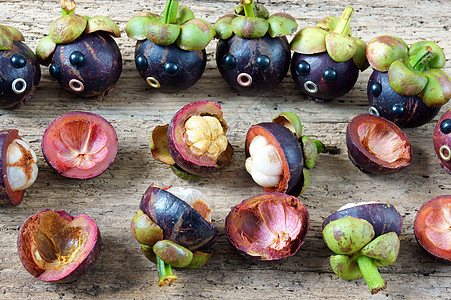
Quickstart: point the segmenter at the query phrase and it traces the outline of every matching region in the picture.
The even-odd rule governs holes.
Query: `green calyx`
[[[399,238],[396,233],[392,232],[387,233],[374,238],[374,231],[372,225],[365,220],[354,218],[349,216],[331,222],[323,229],[323,238],[330,249],[338,255],[331,256],[330,263],[333,270],[339,277],[349,281],[363,277],[367,283],[372,294],[374,294],[386,288],[386,284],[379,274],[377,267],[390,265],[395,262],[399,252],[400,243]]]
[[[151,13],[141,13],[133,17],[126,26],[125,30],[128,37],[139,40],[143,40],[147,39],[152,42],[164,46],[168,46],[176,42],[181,49],[188,50],[203,50],[215,36],[216,32],[209,23],[204,20],[194,17],[194,13],[187,7],[182,5],[178,5],[178,0],[167,0],[165,8],[161,16]]]
[[[144,245],[153,246],[157,242],[163,239],[163,230],[154,222],[141,210],[139,210],[132,220],[131,226],[131,230],[133,235],[137,241]]]
[[[290,45],[292,51],[304,54],[312,54],[321,53],[326,51],[333,60],[337,62],[343,62],[352,59],[358,68],[362,71],[369,66],[366,57],[366,43],[360,39],[351,36],[350,22],[354,12],[353,8],[347,7],[340,18],[332,17],[327,17],[320,21],[316,27],[306,27],[298,32],[293,39]]]
[[[193,253],[188,249],[171,241],[167,240],[161,240],[156,243],[153,247],[153,251],[156,255],[158,257],[162,260],[167,264],[171,265],[172,267],[183,268],[189,265],[193,258]]]
[[[24,38],[20,31],[14,28],[15,27],[0,25],[0,50],[9,50],[12,48],[14,40],[15,41],[22,41],[25,39]]]
[[[419,96],[428,107],[439,107],[448,102],[451,97],[451,77],[441,69],[445,66],[446,60],[443,50],[435,43],[428,41],[424,41],[415,43],[409,48],[406,43],[399,38],[392,36],[381,36],[375,38],[368,43],[367,52],[367,56],[371,66],[375,69],[382,72],[388,72],[388,76],[389,82],[394,91],[405,96]]]
[[[234,34],[242,38],[250,39],[251,38],[260,38],[267,34],[273,38],[294,33],[297,28],[297,23],[293,17],[285,13],[276,13],[270,16],[268,11],[261,5],[255,4],[253,0],[241,0],[241,4],[235,7],[235,14],[229,14],[222,17],[215,23],[214,28],[216,32],[216,37],[220,39],[228,39]]]

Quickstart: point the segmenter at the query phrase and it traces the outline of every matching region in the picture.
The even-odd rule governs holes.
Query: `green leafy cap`
[[[0,25],[0,50],[8,50],[12,49],[13,41],[23,41],[24,39],[23,35],[21,34],[19,30],[15,29],[14,27],[8,26]]]

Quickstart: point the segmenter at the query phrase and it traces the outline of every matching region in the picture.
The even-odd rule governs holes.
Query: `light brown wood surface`
[[[404,217],[400,255],[392,266],[379,268],[389,287],[372,298],[417,299],[436,298],[451,299],[451,265],[441,263],[426,255],[417,244],[413,232],[413,221],[419,207],[433,197],[451,193],[450,176],[439,165],[432,143],[433,130],[437,120],[451,105],[445,105],[433,121],[419,128],[405,130],[412,144],[414,156],[411,166],[392,175],[379,176],[363,174],[348,160],[345,139],[346,124],[356,115],[367,111],[366,85],[371,69],[361,73],[355,88],[348,94],[329,103],[318,103],[308,99],[297,90],[289,75],[276,89],[261,95],[243,97],[231,89],[221,77],[214,62],[215,40],[207,47],[208,61],[204,75],[191,89],[175,94],[163,94],[150,89],[135,70],[133,58],[135,41],[128,38],[124,32],[117,40],[123,56],[123,72],[114,91],[106,97],[92,100],[80,99],[65,92],[50,76],[46,67],[42,67],[42,79],[34,98],[18,109],[0,111],[0,129],[15,128],[38,154],[39,175],[34,185],[26,190],[23,203],[19,207],[0,206],[0,299],[75,299],[96,297],[121,299],[178,298],[246,298],[251,299],[282,298],[371,298],[363,279],[348,282],[339,278],[331,271],[327,258],[331,253],[322,240],[321,225],[323,219],[347,202],[376,201],[393,204]],[[269,262],[252,261],[240,255],[228,241],[224,232],[224,221],[231,207],[249,197],[262,192],[244,169],[244,138],[249,126],[270,119],[281,111],[293,111],[302,118],[305,133],[339,149],[341,154],[323,154],[312,171],[310,187],[299,199],[308,207],[310,215],[310,229],[304,244],[295,256],[281,261]],[[158,287],[156,267],[141,254],[139,245],[130,234],[130,222],[136,211],[142,195],[150,183],[198,188],[211,199],[213,224],[219,228],[220,236],[214,247],[215,252],[209,263],[199,270],[174,270],[179,279],[170,287]],[[343,9],[351,4],[356,10],[351,26],[355,35],[367,42],[375,36],[386,34],[397,35],[410,44],[426,38],[440,44],[448,58],[445,70],[451,74],[451,1],[412,1],[285,0],[281,1],[260,1],[271,12],[284,11],[293,15],[301,28],[314,25],[326,15],[340,16]],[[27,217],[42,209],[63,209],[72,215],[87,214],[97,222],[103,238],[101,254],[95,266],[76,283],[59,285],[44,283],[35,279],[23,268],[17,253],[16,242],[20,227]],[[236,150],[231,163],[222,170],[195,183],[180,180],[166,167],[152,159],[148,146],[149,135],[155,126],[169,122],[175,112],[188,102],[207,100],[221,103],[229,127],[228,138]],[[99,177],[86,180],[67,179],[54,172],[44,161],[40,145],[45,128],[58,116],[73,109],[100,114],[115,127],[119,140],[118,155],[113,165]],[[15,26],[24,34],[27,43],[33,50],[60,13],[59,1],[0,1],[0,24]],[[103,15],[110,17],[123,29],[133,15],[144,10],[160,13],[165,1],[119,0],[78,0],[77,13],[90,16]],[[238,1],[201,1],[187,0],[180,3],[191,7],[196,15],[213,23],[222,15],[231,12]]]

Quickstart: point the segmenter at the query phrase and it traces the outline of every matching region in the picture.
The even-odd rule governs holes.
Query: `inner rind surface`
[[[451,203],[448,203],[440,209],[431,209],[425,218],[426,231],[426,235],[431,242],[437,247],[446,251],[450,251],[451,247]]]
[[[410,152],[409,143],[405,140],[394,130],[391,127],[381,123],[361,123],[358,127],[357,132],[361,145],[371,154],[383,161],[390,164],[401,165],[410,161]]]

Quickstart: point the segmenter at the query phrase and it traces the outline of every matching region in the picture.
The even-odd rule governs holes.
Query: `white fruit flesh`
[[[186,202],[202,215],[202,217],[211,223],[211,211],[207,202],[205,195],[198,190],[190,188],[186,189],[179,187],[172,187],[166,190],[166,191]]]
[[[38,168],[36,164],[37,158],[35,153],[23,140],[19,139],[15,139],[8,147],[7,152],[7,168],[6,173],[9,185],[12,191],[18,191],[23,190],[32,185],[35,181],[37,177],[38,172]]]

